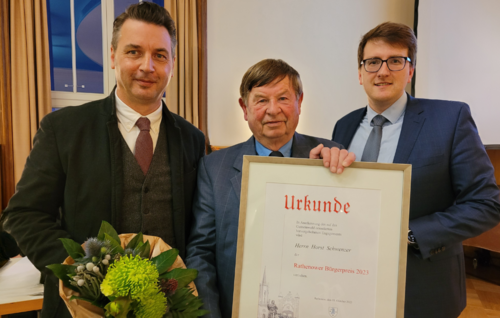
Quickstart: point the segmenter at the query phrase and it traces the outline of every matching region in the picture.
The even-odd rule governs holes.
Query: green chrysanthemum
[[[137,318],[161,317],[165,314],[167,307],[167,301],[163,292],[162,293],[158,288],[152,289],[144,294],[138,306],[134,312]]]
[[[114,262],[109,268],[106,276],[101,285],[101,290],[105,296],[124,297],[130,295],[132,300],[142,300],[145,292],[149,292],[153,289],[158,289],[157,282],[159,274],[155,266],[147,259],[143,259],[139,256],[134,256],[126,255],[119,260]]]

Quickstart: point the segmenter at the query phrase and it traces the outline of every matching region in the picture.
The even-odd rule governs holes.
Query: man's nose
[[[388,63],[387,61],[383,61],[381,67],[377,73],[378,76],[381,76],[390,74],[391,71],[390,70],[388,67]]]
[[[154,72],[154,62],[152,56],[149,54],[145,54],[141,62],[140,69],[142,71],[150,73],[149,72]]]
[[[269,103],[269,105],[267,109],[267,113],[272,115],[277,114],[281,111],[281,108],[278,102],[279,101],[275,99],[271,99]]]

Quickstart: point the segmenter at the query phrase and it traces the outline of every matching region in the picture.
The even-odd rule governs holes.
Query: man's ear
[[[413,65],[410,67],[409,76],[407,83],[410,83],[414,74],[415,68]]]
[[[176,56],[175,58],[174,56],[173,60],[173,64],[172,68],[171,77],[172,78],[174,77],[175,69]]]
[[[363,85],[362,75],[361,70],[361,68],[358,68],[358,76],[359,84],[362,85]]]
[[[299,107],[298,112],[300,116],[301,113],[301,106],[303,99],[304,95],[303,91],[302,93],[299,97],[298,102],[298,109]]]
[[[111,69],[115,69],[115,53],[112,45],[111,47]]]
[[[247,122],[248,121],[247,108],[247,107],[244,102],[242,98],[239,98],[239,103],[241,108],[242,108],[244,114],[244,118]]]

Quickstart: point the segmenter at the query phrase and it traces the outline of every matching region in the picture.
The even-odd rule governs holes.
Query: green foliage
[[[191,282],[197,277],[198,271],[195,269],[188,269],[176,268],[160,276],[160,278],[175,279],[178,281],[178,287],[176,288],[180,289],[186,286]]]
[[[106,311],[105,313],[107,317],[126,318],[129,313],[133,308],[132,304],[132,300],[129,295],[125,297],[118,297],[116,298],[112,301],[107,304],[104,308]]]
[[[139,244],[143,244],[143,234],[140,232],[127,244],[126,249],[130,249],[134,250]]]
[[[69,256],[71,256],[74,260],[82,258],[85,256],[85,252],[81,245],[71,239],[67,238],[59,238],[67,252]]]
[[[120,243],[120,239],[116,231],[112,226],[112,225],[105,221],[102,221],[101,225],[97,238],[101,240],[105,240],[105,234],[107,234],[115,241],[119,243]]]
[[[139,246],[135,249],[134,250],[134,255],[138,255],[144,258],[149,259],[150,251],[150,245],[149,241],[146,241],[145,243]]]
[[[73,265],[56,264],[52,264],[52,265],[45,266],[52,271],[56,277],[63,281],[64,285],[69,288],[75,291],[79,292],[77,288],[73,286],[69,283],[70,279],[70,274],[72,277],[75,273],[75,270],[77,266]]]
[[[105,233],[104,236],[104,240],[105,240],[109,241],[114,253],[118,253],[122,254],[124,253],[124,249],[121,247],[120,240],[117,241],[111,236],[107,233]]]
[[[169,311],[166,316],[168,318],[193,318],[202,316],[208,313],[210,311],[198,309],[203,305],[202,300],[192,294],[193,290],[189,288],[182,288],[177,290],[175,294],[169,297]]]
[[[151,259],[152,262],[156,267],[160,275],[161,275],[167,271],[174,263],[179,253],[180,252],[176,249],[170,249]]]

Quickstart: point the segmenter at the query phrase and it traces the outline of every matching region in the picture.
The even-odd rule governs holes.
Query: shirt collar
[[[398,100],[381,114],[392,124],[396,123],[400,117],[404,114],[406,107],[407,100],[408,98],[405,92]],[[370,124],[372,120],[378,114],[369,106],[367,108],[367,119]]]
[[[123,126],[127,132],[130,132],[135,125],[135,124],[140,117],[147,117],[150,121],[150,126],[153,133],[159,133],[159,128],[161,123],[162,115],[162,101],[159,106],[155,111],[151,113],[146,116],[143,116],[124,103],[117,95],[115,90],[116,105],[117,115],[118,120]]]
[[[282,146],[279,150],[283,155],[285,157],[291,157],[292,152],[293,136],[286,144]],[[262,144],[255,139],[255,147],[256,151],[259,156],[269,156],[272,151],[263,146]]]

